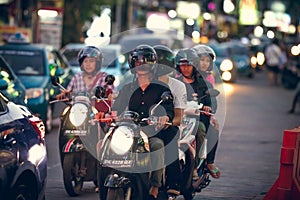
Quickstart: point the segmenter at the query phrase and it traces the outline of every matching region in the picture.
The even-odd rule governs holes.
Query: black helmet
[[[101,51],[101,50],[96,47],[92,46],[87,46],[85,47],[79,51],[78,56],[78,61],[80,65],[81,70],[84,71],[83,67],[82,69],[82,64],[85,58],[88,57],[96,58],[97,62],[95,71],[94,71],[95,73],[99,71],[101,68],[103,60],[103,55]]]
[[[195,51],[196,50],[194,50],[190,48],[183,48],[178,51],[175,57],[176,68],[181,74],[180,65],[181,63],[185,63],[189,64],[193,66],[193,74],[195,74],[197,70],[196,69],[197,65],[198,66],[197,60],[198,62],[198,57]]]
[[[214,63],[216,60],[216,55],[213,49],[210,47],[206,45],[202,44],[199,44],[195,46],[191,49],[194,49],[196,52],[199,58],[206,55],[210,56],[212,62],[211,63],[208,69],[210,72],[213,68]]]
[[[143,70],[152,71],[154,74],[155,66],[156,62],[157,64],[157,55],[155,50],[151,46],[144,44],[138,46],[129,53],[128,60],[129,66],[132,73],[135,73],[135,68],[138,67]]]
[[[153,47],[157,54],[158,59],[157,63],[158,62],[156,73],[157,76],[160,76],[171,73],[172,72],[175,70],[175,56],[171,49],[166,46],[162,45],[157,45]]]

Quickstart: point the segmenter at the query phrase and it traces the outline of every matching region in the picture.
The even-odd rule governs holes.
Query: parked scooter
[[[198,104],[198,100],[194,100],[196,101],[189,102],[187,107],[184,112],[189,114],[184,116],[181,128],[181,133],[179,141],[179,158],[181,166],[182,172],[183,181],[182,188],[182,192],[186,199],[192,199],[195,194],[208,186],[211,181],[209,178],[210,174],[205,161],[207,153],[207,139],[205,139],[200,151],[200,163],[197,167],[197,170],[199,178],[198,180],[193,180],[193,172],[195,159],[196,145],[195,133],[197,132],[199,115],[202,114],[210,115],[214,115],[213,113],[209,113],[202,110],[204,104]],[[219,90],[211,89],[206,92],[206,95],[199,98],[203,98],[207,96],[215,97],[219,94]]]
[[[89,97],[88,93],[83,93],[75,94],[69,99],[55,100],[50,103],[59,102],[65,102],[67,105],[60,116],[59,139],[59,149],[63,174],[64,186],[69,196],[78,196],[82,191],[83,183],[87,181],[93,181],[96,187],[97,185],[97,169],[96,148],[97,142],[100,137],[101,131],[100,125],[97,121],[93,120],[95,115],[99,111],[93,106],[99,103],[106,106],[108,102],[95,101],[93,104],[93,97]],[[52,80],[53,85],[58,86],[62,91],[66,89],[59,84],[57,77],[53,77]],[[113,76],[109,76],[107,80],[107,84],[113,84],[114,78]],[[96,93],[101,91],[96,90]]]
[[[152,110],[149,118],[140,119],[138,113],[131,111],[127,111],[116,117],[112,117],[113,123],[110,124],[110,128],[103,140],[99,154],[98,179],[100,191],[99,192],[99,198],[102,200],[116,200],[114,199],[123,200],[136,200],[147,199],[148,194],[149,180],[150,152],[147,135],[141,131],[141,126],[146,125],[155,125],[157,122],[157,118],[151,114],[162,102],[170,100],[170,93],[167,92],[162,94],[161,100]],[[107,118],[102,120],[107,121]]]

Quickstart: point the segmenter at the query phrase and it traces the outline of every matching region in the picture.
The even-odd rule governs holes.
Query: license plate
[[[105,159],[103,162],[103,165],[110,167],[117,168],[128,168],[132,166],[133,162],[132,160],[109,160]]]
[[[86,136],[87,134],[87,130],[66,130],[65,133],[65,135],[69,135],[80,136]]]

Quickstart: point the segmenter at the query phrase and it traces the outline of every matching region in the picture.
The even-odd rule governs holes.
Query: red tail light
[[[45,137],[45,126],[43,122],[40,118],[34,116],[29,119],[29,120],[32,125],[36,131],[37,131],[39,136],[41,139]]]

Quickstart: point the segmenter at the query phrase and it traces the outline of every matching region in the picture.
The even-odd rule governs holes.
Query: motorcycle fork
[[[87,173],[86,170],[87,170],[86,165],[86,151],[85,153],[84,151],[80,153],[80,167],[79,174],[81,177],[85,177]]]

